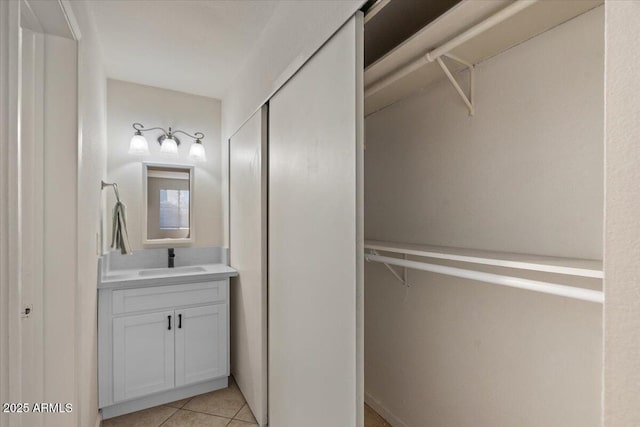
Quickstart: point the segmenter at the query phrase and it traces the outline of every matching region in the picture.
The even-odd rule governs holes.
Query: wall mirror
[[[194,238],[193,221],[193,166],[168,165],[143,163],[144,208],[144,245],[172,246],[183,245],[192,243]]]

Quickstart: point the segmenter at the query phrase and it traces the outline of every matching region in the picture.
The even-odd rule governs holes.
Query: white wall
[[[20,125],[18,119],[20,112],[20,105],[18,101],[19,83],[19,50],[20,40],[19,33],[20,7],[18,2],[0,2],[0,201],[0,278],[0,401],[6,402],[21,398],[20,381],[20,346],[15,344],[20,338],[18,297],[19,291],[16,281],[20,274],[20,206],[17,202],[19,195],[19,188],[16,184],[20,177],[20,170],[18,166]],[[3,426],[18,422],[20,415],[0,412],[0,424]]]
[[[81,38],[78,42],[78,133],[77,156],[77,288],[75,294],[76,316],[76,344],[77,406],[75,410],[77,414],[78,426],[94,426],[98,417],[97,352],[97,297],[96,293],[97,259],[101,253],[100,238],[105,222],[104,214],[105,198],[99,182],[107,177],[106,78],[102,64],[102,53],[97,39],[96,28],[93,18],[84,2],[71,2],[72,9],[79,26]]]
[[[195,164],[194,191],[193,198],[195,239],[192,246],[219,246],[223,244],[223,215],[221,197],[221,149],[220,145],[221,127],[221,102],[215,99],[121,81],[108,80],[107,92],[108,140],[108,181],[118,183],[120,195],[127,207],[129,239],[133,250],[142,248],[143,234],[142,225],[143,203],[142,161],[172,164],[194,164],[187,157],[192,140],[184,135],[176,135],[181,141],[178,158],[168,158],[159,153],[160,147],[156,139],[161,133],[157,131],[146,132],[145,136],[149,143],[150,154],[142,157],[128,154],[129,143],[133,132],[132,124],[137,121],[147,127],[157,127],[180,129],[189,133],[202,132],[206,135],[202,142],[206,150],[207,162]],[[115,201],[113,191],[109,191],[107,202],[107,216],[111,216],[111,210]],[[110,226],[105,244],[110,245]]]
[[[336,1],[311,0],[302,2],[283,1],[279,3],[270,20],[248,55],[245,63],[233,81],[223,99],[224,103],[223,117],[225,138],[229,137],[239,129],[243,122],[249,119],[254,112],[312,56],[314,52],[364,4],[364,0],[350,0]]]
[[[538,37],[477,66],[477,116],[471,117],[447,80],[429,88],[424,95],[412,97],[367,118],[367,238],[438,245],[595,259],[602,259],[603,169],[602,163],[603,107],[603,7],[594,12]],[[458,77],[466,82],[466,74]]]
[[[54,402],[70,402],[76,404],[77,361],[75,352],[77,316],[76,305],[78,216],[76,209],[78,200],[76,190],[78,181],[77,152],[77,61],[76,41],[46,34],[45,41],[44,138],[44,291],[43,299],[44,321],[44,400]],[[76,425],[77,413],[71,413],[46,416],[46,425],[54,427]]]
[[[44,112],[43,105],[44,101],[43,86],[44,82],[45,36],[27,29],[21,22],[21,72],[20,93],[21,111],[20,115],[21,177],[21,225],[22,279],[20,285],[20,295],[25,304],[33,305],[34,309],[27,321],[21,323],[22,354],[20,358],[22,366],[22,401],[43,401],[44,356],[42,327],[43,323],[43,224],[44,143],[43,126]],[[43,427],[42,415],[31,413],[22,415],[23,422],[35,427]]]
[[[376,239],[548,255],[602,259],[603,186],[603,6],[477,65],[477,114],[472,118],[447,80],[440,81],[414,97],[402,101],[366,118],[365,185],[365,237]],[[600,419],[602,344],[601,309],[599,305],[409,270],[410,289],[402,287],[381,264],[367,264],[365,280],[365,386],[369,401],[386,409],[393,425],[422,426],[598,426]],[[597,283],[552,277],[553,280],[597,287]],[[550,279],[549,275],[530,274],[525,277]],[[521,274],[503,270],[502,274]]]
[[[640,45],[638,41],[638,23],[640,19],[640,1],[606,1],[606,205],[605,264],[605,301],[604,427],[623,427],[640,425],[640,359],[638,355],[640,351],[640,250],[637,239],[640,234],[640,161],[640,101],[637,96],[640,91]]]

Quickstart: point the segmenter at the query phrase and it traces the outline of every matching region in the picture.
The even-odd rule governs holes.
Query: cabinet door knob
[[[182,327],[182,314],[179,314],[178,317],[179,322],[178,327],[179,328],[181,329]]]
[[[173,316],[169,315],[168,316],[168,330],[171,330],[171,317]]]

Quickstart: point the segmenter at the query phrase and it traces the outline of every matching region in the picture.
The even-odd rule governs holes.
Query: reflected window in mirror
[[[160,198],[159,207],[159,230],[189,230],[189,199],[190,191],[187,189],[167,189],[161,187],[159,191]]]
[[[145,244],[154,245],[173,245],[182,243],[189,244],[193,239],[192,207],[193,193],[193,168],[188,166],[161,165],[153,164],[144,164],[144,181],[146,197],[146,211],[145,215],[146,225],[146,233]]]

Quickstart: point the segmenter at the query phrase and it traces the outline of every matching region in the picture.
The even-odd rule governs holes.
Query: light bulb
[[[146,139],[143,135],[139,134],[135,134],[131,139],[129,149],[129,154],[140,155],[144,155],[149,153],[148,143]]]
[[[190,147],[189,156],[190,159],[196,162],[202,162],[206,161],[206,155],[204,147],[200,141],[196,140]]]
[[[169,137],[167,137],[162,141],[161,146],[160,152],[164,154],[171,155],[177,155],[178,153],[178,147],[177,143],[173,138]]]

